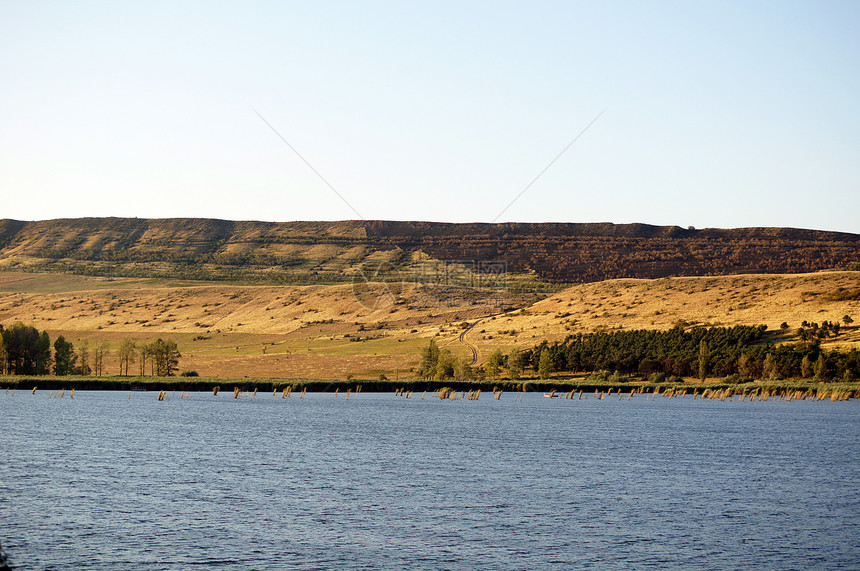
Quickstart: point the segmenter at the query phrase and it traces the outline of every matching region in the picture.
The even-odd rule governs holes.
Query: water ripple
[[[0,539],[17,569],[303,569],[605,569],[763,569],[856,568],[860,557],[860,461],[858,403],[795,402],[717,403],[689,399],[612,401],[558,401],[527,395],[525,401],[408,401],[388,395],[357,395],[349,401],[329,395],[309,395],[304,400],[255,398],[253,402],[204,395],[158,403],[152,395],[81,392],[71,401],[37,395],[0,396]]]

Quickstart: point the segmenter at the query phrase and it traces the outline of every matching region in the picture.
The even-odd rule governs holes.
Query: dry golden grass
[[[669,278],[654,280],[614,280],[571,287],[514,312],[502,313],[502,304],[523,306],[527,297],[511,295],[483,298],[484,293],[466,288],[450,289],[410,284],[368,284],[355,290],[352,285],[314,286],[252,286],[171,284],[163,281],[97,278],[43,274],[0,273],[0,322],[7,327],[18,320],[49,332],[53,338],[62,333],[75,344],[104,342],[115,348],[125,336],[144,342],[160,337],[175,339],[182,353],[180,368],[209,376],[250,377],[375,378],[384,373],[390,379],[409,374],[430,337],[462,358],[472,354],[458,339],[464,322],[479,324],[465,336],[477,348],[480,362],[494,349],[529,348],[544,339],[555,341],[577,332],[620,329],[667,329],[678,323],[709,325],[766,324],[772,331],[787,321],[793,334],[802,321],[840,321],[846,313],[860,323],[860,300],[833,301],[832,293],[860,288],[860,272],[828,272],[815,274]],[[831,347],[860,345],[860,328],[852,327],[826,345]],[[119,370],[112,355],[105,362],[109,375]]]
[[[36,274],[0,274],[0,323],[8,326],[18,320],[49,332],[53,338],[62,334],[75,344],[105,342],[115,348],[125,336],[145,343],[158,337],[175,338],[183,355],[179,366],[184,370],[196,370],[202,375],[276,377],[340,377],[375,378],[384,373],[392,379],[416,364],[420,350],[431,337],[458,354],[468,355],[468,349],[458,342],[460,323],[500,312],[500,303],[521,303],[522,296],[506,295],[484,299],[480,293],[467,288],[447,288],[409,284],[375,284],[319,286],[269,286],[189,285],[171,287],[134,280]],[[120,368],[112,356],[104,361],[109,374]]]
[[[860,301],[832,301],[829,296],[841,290],[860,289],[860,272],[824,272],[810,274],[784,275],[743,275],[712,277],[683,277],[652,280],[622,279],[575,286],[541,300],[528,308],[483,320],[467,337],[484,357],[492,348],[530,347],[544,339],[559,340],[578,332],[642,329],[669,329],[680,322],[690,325],[723,326],[764,324],[776,331],[785,321],[793,334],[804,320],[811,322],[840,322],[846,314],[860,321]],[[828,342],[829,346],[860,344],[860,330],[851,328],[836,340]]]

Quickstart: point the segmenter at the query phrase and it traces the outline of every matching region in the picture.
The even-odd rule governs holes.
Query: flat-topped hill
[[[854,268],[860,261],[860,234],[784,228],[698,229],[640,224],[580,223],[457,223],[370,221],[310,222],[258,222],[200,219],[81,218],[31,222],[0,220],[0,270],[35,270],[111,276],[158,277],[279,283],[333,283],[348,280],[356,270],[369,263],[412,275],[421,272],[420,265],[428,259],[472,263],[489,262],[512,273],[533,274],[546,281],[568,283],[624,278],[650,278],[748,273],[799,273],[836,268]]]

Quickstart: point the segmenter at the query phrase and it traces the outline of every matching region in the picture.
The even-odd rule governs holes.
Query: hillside
[[[276,284],[336,283],[349,281],[357,271],[372,268],[375,276],[439,283],[439,262],[456,261],[457,274],[465,285],[486,274],[491,279],[502,269],[512,274],[529,275],[543,281],[561,283],[597,282],[609,279],[750,273],[800,273],[836,268],[852,268],[860,262],[860,235],[784,228],[702,229],[644,225],[527,223],[480,224],[368,221],[267,223],[200,219],[151,219],[87,218],[28,222],[0,220],[0,270],[60,272],[102,276],[155,277]],[[447,280],[451,274],[447,265],[442,268]]]
[[[846,314],[860,322],[860,272],[826,272],[797,275],[741,275],[718,277],[689,277],[648,280],[625,279],[577,285],[535,302],[533,297],[509,292],[489,298],[474,289],[404,284],[370,292],[347,284],[322,286],[242,286],[7,272],[0,274],[0,323],[7,327],[18,320],[48,331],[53,339],[61,333],[78,346],[84,341],[116,347],[125,336],[145,343],[159,337],[176,340],[183,355],[180,366],[210,377],[282,377],[376,379],[382,372],[394,380],[416,366],[421,351],[431,339],[464,359],[472,356],[469,347],[460,340],[466,326],[475,325],[464,336],[466,342],[476,348],[481,363],[493,349],[530,348],[542,340],[558,341],[573,333],[605,330],[668,329],[676,325],[768,325],[771,342],[793,341],[800,322],[839,322]],[[844,327],[837,337],[824,340],[824,347],[860,346],[860,327]],[[106,360],[106,371],[114,375],[118,368],[114,356]],[[779,332],[782,321],[791,327],[786,333]]]
[[[665,330],[675,326],[705,326],[766,325],[771,332],[779,332],[782,323],[789,324],[789,330],[773,342],[793,341],[802,322],[840,322],[846,314],[855,319],[860,315],[860,272],[822,272],[813,274],[763,275],[754,274],[712,277],[684,277],[649,280],[623,279],[578,285],[552,295],[526,308],[483,320],[469,336],[469,340],[483,353],[495,348],[526,347],[546,339],[550,341],[563,340],[567,335],[597,331],[648,329]],[[860,329],[846,328],[841,336],[825,341],[828,347],[854,346],[860,343]]]

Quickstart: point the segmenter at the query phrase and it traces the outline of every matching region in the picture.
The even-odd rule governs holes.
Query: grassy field
[[[527,308],[482,320],[469,337],[483,356],[494,347],[515,347],[532,346],[542,339],[559,340],[578,332],[647,329],[666,330],[678,324],[711,326],[766,325],[770,331],[779,330],[783,321],[789,325],[789,334],[782,339],[790,342],[801,322],[840,322],[845,315],[860,320],[860,272],[822,272],[810,274],[784,275],[743,275],[712,277],[685,277],[650,280],[625,279],[578,285],[549,296]],[[825,341],[827,347],[847,347],[860,345],[860,329],[850,328],[837,338]]]
[[[494,349],[528,348],[543,340],[560,340],[572,333],[616,329],[667,329],[677,324],[706,325],[766,324],[773,331],[786,321],[791,328],[779,341],[792,341],[801,321],[839,321],[847,314],[860,322],[860,272],[823,272],[814,274],[668,278],[653,280],[617,280],[573,286],[551,294],[519,293],[519,287],[505,290],[403,283],[373,283],[302,286],[246,286],[140,279],[82,277],[57,274],[0,273],[0,323],[8,327],[18,320],[49,332],[50,336],[64,335],[76,345],[104,343],[114,349],[126,337],[145,343],[160,337],[176,340],[182,355],[180,370],[194,370],[204,377],[243,378],[309,378],[378,380],[383,374],[390,379],[409,377],[430,338],[461,357],[471,357],[470,349],[458,340],[465,327],[476,324],[464,338],[477,349],[479,363]],[[860,329],[853,327],[824,343],[828,348],[860,345]],[[107,374],[118,373],[118,362],[110,354],[104,363]]]
[[[158,281],[74,277],[54,274],[6,274],[0,274],[0,322],[7,326],[18,320],[49,332],[52,338],[62,334],[77,346],[86,341],[91,347],[101,342],[114,349],[125,336],[143,343],[162,337],[176,340],[183,355],[180,368],[214,376],[316,377],[393,374],[415,367],[421,347],[431,338],[460,355],[471,354],[458,340],[463,324],[513,307],[530,305],[536,295],[408,283],[317,286],[257,286],[168,284]],[[106,371],[118,371],[118,361],[107,356]]]

